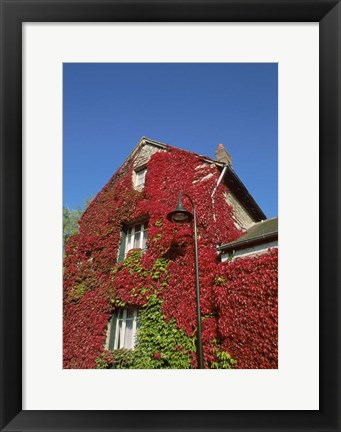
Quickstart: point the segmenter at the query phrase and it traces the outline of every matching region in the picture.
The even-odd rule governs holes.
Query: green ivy
[[[215,279],[215,285],[224,284],[226,282],[225,278],[221,276],[217,276]]]
[[[109,366],[107,362],[102,358],[101,357],[97,357],[95,360],[96,364],[96,368],[99,369],[107,369]]]
[[[133,366],[134,360],[134,356],[135,352],[133,350],[129,350],[124,348],[120,349],[119,349],[112,351],[112,363],[111,368],[116,369],[131,369]]]
[[[214,369],[232,369],[234,365],[238,364],[237,363],[237,360],[233,359],[228,352],[224,351],[222,351],[220,346],[216,340],[212,341],[216,346],[216,353],[217,361],[211,363],[211,368]]]
[[[96,359],[96,364],[98,368],[103,368],[107,367],[131,369],[186,369],[191,368],[191,354],[196,351],[195,341],[194,337],[189,337],[184,330],[177,328],[175,319],[173,318],[167,322],[162,311],[162,301],[154,291],[148,296],[146,304],[141,308],[139,316],[139,329],[134,350],[115,350],[111,352],[112,358],[112,362],[104,362]],[[141,264],[142,253],[138,250],[132,250],[120,267],[128,269],[130,274],[137,274],[143,277],[150,276],[153,281],[160,281],[160,290],[166,285],[169,277],[168,270],[169,259],[161,258],[156,259],[150,270],[145,269]],[[110,300],[115,307],[125,305],[118,299]],[[150,291],[148,287],[144,287],[139,289],[142,294],[146,294]]]
[[[112,299],[110,300],[111,304],[115,306],[116,307],[124,307],[127,305],[119,299],[117,298],[114,299]]]
[[[123,268],[127,268],[129,269],[129,273],[132,274],[136,273],[144,277],[148,275],[148,271],[141,267],[141,263],[142,251],[138,249],[135,249],[130,252],[125,260],[122,264]]]
[[[81,283],[76,285],[69,291],[69,292],[66,298],[69,303],[77,303],[83,296],[86,292],[87,291],[87,287],[83,284]]]
[[[195,351],[195,338],[189,338],[183,330],[177,328],[174,317],[167,323],[162,312],[162,301],[156,295],[152,295],[142,310],[140,316],[140,327],[134,352],[134,357],[133,368],[150,369],[186,369],[190,368],[190,353]]]
[[[140,327],[137,339],[135,350],[119,349],[103,353],[101,357],[96,358],[96,369],[106,369],[110,367],[114,369],[187,369],[191,368],[190,361],[190,354],[196,350],[195,343],[195,338],[189,338],[183,330],[177,328],[174,318],[167,322],[162,312],[162,301],[156,295],[152,295],[141,311],[140,316]]]
[[[152,268],[151,272],[151,276],[153,280],[158,280],[163,272],[167,277],[167,269],[169,262],[169,260],[164,258],[158,258]]]
[[[155,222],[155,226],[160,227],[164,226],[163,225],[163,219],[161,218]]]
[[[157,234],[156,235],[152,240],[155,242],[159,241],[162,237],[163,236],[159,233]]]

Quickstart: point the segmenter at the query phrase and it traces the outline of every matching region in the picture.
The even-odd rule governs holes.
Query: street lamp
[[[197,233],[196,210],[195,206],[189,195],[181,192],[178,198],[178,203],[176,209],[167,215],[167,219],[172,222],[179,223],[189,222],[194,218],[194,234],[195,256],[195,263],[196,285],[196,292],[197,314],[197,330],[198,350],[198,354],[199,368],[202,369],[204,368],[203,356],[202,337],[201,321],[200,300],[199,268],[198,261],[198,246]],[[182,196],[186,196],[189,200],[193,208],[193,215],[182,206],[181,201]]]

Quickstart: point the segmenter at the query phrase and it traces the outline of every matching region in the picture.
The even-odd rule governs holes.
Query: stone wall
[[[146,165],[150,158],[153,154],[159,151],[164,151],[157,147],[149,144],[145,144],[138,153],[135,158],[133,166],[135,170],[142,167]]]
[[[248,229],[255,222],[254,220],[241,204],[234,195],[231,194],[231,192],[225,192],[224,194],[227,202],[228,203],[233,207],[234,211],[234,216],[235,222],[238,226],[239,227],[243,229]]]

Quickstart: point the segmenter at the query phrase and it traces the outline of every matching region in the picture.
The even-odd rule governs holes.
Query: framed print
[[[340,290],[339,285],[340,115],[340,1],[286,1],[158,2],[76,1],[20,2],[1,0],[2,57],[1,62],[2,131],[1,138],[1,374],[1,430],[202,430],[340,430]],[[279,358],[271,354],[272,362],[243,357],[231,340],[214,338],[208,343],[217,345],[209,359],[207,338],[202,347],[187,347],[184,333],[176,333],[176,347],[157,350],[153,344],[148,359],[135,353],[118,359],[107,356],[117,350],[132,349],[137,333],[143,341],[143,314],[131,298],[129,302],[121,285],[136,272],[136,248],[149,260],[148,234],[163,242],[171,225],[162,231],[159,215],[153,219],[135,209],[130,220],[122,218],[107,250],[100,244],[97,249],[112,251],[119,266],[109,273],[115,278],[111,311],[97,314],[98,298],[93,299],[81,275],[91,279],[95,260],[97,276],[103,280],[107,253],[92,254],[85,246],[84,253],[72,256],[64,270],[64,280],[72,280],[66,294],[67,307],[62,311],[63,252],[61,212],[62,206],[62,154],[66,154],[65,131],[77,117],[68,118],[68,77],[73,73],[73,87],[81,80],[83,68],[88,65],[110,71],[96,75],[89,68],[87,87],[79,87],[78,100],[109,73],[124,88],[124,75],[135,77],[131,84],[132,110],[152,110],[151,98],[137,96],[146,83],[141,77],[176,76],[179,89],[182,76],[188,76],[187,86],[192,85],[199,68],[212,84],[227,73],[224,65],[239,64],[238,74],[247,76],[247,64],[273,64],[278,77],[279,203],[280,219],[279,242]],[[157,149],[162,173],[171,165],[163,161],[171,147],[144,136],[134,150],[143,160],[131,169],[132,197],[151,183],[152,166],[142,158],[141,148]],[[215,157],[225,161],[210,178],[218,182],[227,170],[231,187],[238,189],[238,199],[247,201],[256,222],[262,223],[263,215],[233,172],[229,154],[220,143]],[[220,243],[216,252],[237,269],[238,255],[250,253],[250,237],[246,237],[246,250],[236,236]],[[167,286],[169,280],[160,276],[169,263],[170,246],[164,253],[150,269],[142,268],[151,281],[149,286]],[[188,210],[192,198],[186,192],[178,196],[178,207],[173,213],[164,196],[159,195],[170,224],[178,217],[194,217]],[[97,357],[91,352],[93,339],[85,339],[79,325],[100,322],[101,330],[96,337],[105,350]],[[205,317],[223,334],[223,299],[218,306],[205,310]],[[93,318],[72,324],[80,302],[93,302]],[[93,110],[83,101],[74,110],[91,124]],[[219,348],[227,345],[238,354],[241,368],[229,371],[236,363]],[[89,220],[83,219],[84,226],[106,211],[92,202]],[[182,308],[171,290],[164,300],[176,311]],[[274,248],[277,238],[272,228],[261,236]],[[118,371],[110,365],[129,361],[138,366]],[[214,273],[218,299],[226,279]],[[162,364],[166,370],[190,367],[204,370],[153,371]],[[117,100],[118,113],[129,95],[122,94]],[[199,214],[199,239],[204,240],[203,223]],[[99,220],[97,230],[117,222]],[[120,259],[133,261],[135,270],[119,263]],[[174,171],[168,182],[184,182]],[[206,192],[202,186],[199,193],[192,187],[197,200]],[[252,237],[252,253],[260,246]],[[89,346],[76,347],[83,340],[89,340]],[[261,162],[248,168],[261,171]],[[179,275],[186,268],[180,264],[175,273]],[[247,91],[247,79],[238,91]],[[188,154],[179,159],[192,163]],[[85,234],[82,243],[93,241]],[[101,93],[114,91],[104,86]],[[77,268],[86,269],[74,277]],[[186,188],[196,183],[194,176]],[[205,256],[199,249],[199,262]],[[105,342],[102,326],[107,328]],[[264,267],[262,277],[270,271]],[[94,174],[86,169],[89,179]],[[78,182],[87,181],[79,175]]]

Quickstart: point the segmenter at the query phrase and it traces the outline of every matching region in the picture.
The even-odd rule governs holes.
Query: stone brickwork
[[[157,147],[150,144],[145,144],[138,153],[135,158],[134,163],[134,168],[135,170],[146,165],[150,158],[153,154],[159,151],[164,151]]]
[[[229,192],[224,193],[226,201],[231,205],[234,210],[234,218],[236,223],[239,227],[243,229],[247,229],[255,222],[253,219],[237,199],[236,197]]]

